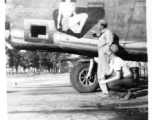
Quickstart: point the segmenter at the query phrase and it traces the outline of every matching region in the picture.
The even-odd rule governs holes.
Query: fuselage
[[[75,37],[75,36],[64,33],[56,29],[57,21],[58,9],[59,1],[53,2],[55,0],[47,0],[43,1],[37,0],[37,2],[33,0],[32,1],[26,0],[27,1],[19,0],[15,0],[12,2],[6,4],[10,6],[6,10],[6,18],[7,16],[6,22],[11,22],[12,26],[9,30],[10,31],[9,36],[6,40],[12,47],[20,49],[31,50],[40,50],[54,52],[52,51],[59,52],[65,52],[75,54],[79,54],[88,56],[92,57],[96,57],[98,54],[97,50],[98,38],[93,37],[89,32],[93,30],[97,30],[97,24],[98,18],[105,18],[108,23],[108,27],[115,35],[115,43],[119,45],[121,49],[120,54],[124,59],[131,60],[147,61],[147,47],[146,42],[147,44],[146,33],[146,9],[145,0],[127,0],[129,1],[121,0],[100,0],[97,2],[89,2],[89,0],[82,1],[78,0],[76,1],[76,5],[77,9],[76,10],[77,14],[80,13],[87,13],[89,17],[81,33],[83,37],[79,38]]]

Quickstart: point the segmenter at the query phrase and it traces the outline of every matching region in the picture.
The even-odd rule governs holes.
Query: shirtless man
[[[61,22],[62,28],[63,31],[67,31],[69,29],[73,31],[75,33],[80,33],[88,17],[88,15],[86,13],[76,14],[75,9],[76,9],[76,5],[75,2],[71,2],[71,0],[62,0],[62,2],[60,2],[59,7],[59,13],[58,18],[57,29],[61,28],[60,23]],[[61,21],[61,19],[61,16],[63,17]]]

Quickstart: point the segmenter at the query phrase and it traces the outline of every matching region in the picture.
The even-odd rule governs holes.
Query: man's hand
[[[99,83],[103,85],[104,84],[108,83],[107,82],[106,80],[100,80]]]
[[[62,27],[59,25],[57,25],[57,29],[60,29]]]
[[[86,79],[91,79],[91,74],[88,73],[86,77]]]
[[[92,37],[98,37],[102,34],[100,33],[98,33],[94,31],[89,32],[94,36]]]
[[[96,32],[94,31],[89,32],[93,35],[94,34],[96,34]]]

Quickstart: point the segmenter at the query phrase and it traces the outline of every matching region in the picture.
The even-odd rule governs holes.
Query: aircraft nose
[[[5,30],[5,40],[7,41],[8,40],[10,35],[10,31],[9,30]]]
[[[11,23],[9,22],[5,22],[5,29],[8,30],[10,29],[11,25]]]
[[[11,23],[9,22],[5,22],[5,40],[7,41],[8,40],[10,35],[10,31]]]
[[[12,33],[10,31],[11,27],[11,23],[10,22],[6,22],[5,25],[5,44],[9,49],[13,49],[14,48],[10,45],[10,41],[11,35],[10,33]]]

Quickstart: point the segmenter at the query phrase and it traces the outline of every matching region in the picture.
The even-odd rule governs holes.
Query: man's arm
[[[106,37],[107,43],[109,46],[112,45],[113,41],[113,33],[109,30],[107,30],[106,33]]]
[[[90,61],[89,69],[88,73],[86,77],[87,79],[91,76],[93,67],[94,65],[94,58],[91,58]]]
[[[119,80],[121,76],[121,72],[120,71],[116,71],[116,75],[115,76],[105,80],[101,82],[100,83],[100,84],[104,84],[117,80]]]
[[[93,31],[91,31],[91,33],[93,36],[94,37],[100,37],[101,33]]]

